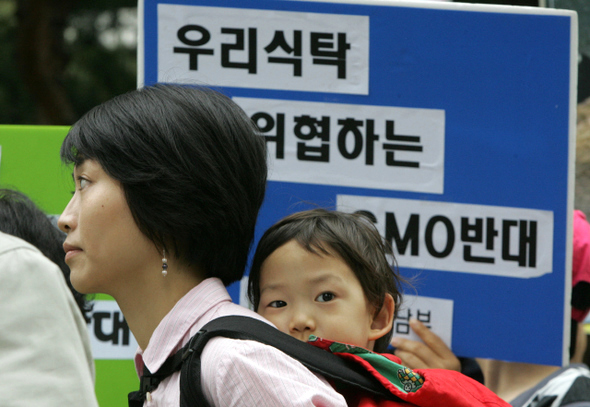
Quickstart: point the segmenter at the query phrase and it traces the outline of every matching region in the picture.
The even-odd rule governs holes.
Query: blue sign
[[[448,343],[457,355],[556,365],[568,362],[570,285],[577,52],[577,18],[573,11],[447,3],[370,2],[329,2],[250,0],[143,0],[143,37],[140,42],[139,84],[161,82],[213,85],[234,99],[255,120],[268,144],[271,163],[267,198],[261,212],[256,239],[277,220],[293,212],[318,206],[370,213],[383,236],[392,242],[402,275],[417,278],[395,326],[396,334],[408,335],[407,318],[414,317],[424,321]],[[238,285],[232,287],[235,299],[240,298]]]

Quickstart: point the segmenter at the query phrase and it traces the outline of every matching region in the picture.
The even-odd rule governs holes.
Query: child
[[[373,352],[384,352],[390,340],[396,310],[401,303],[400,283],[402,279],[388,261],[388,255],[393,259],[391,248],[382,238],[372,223],[362,215],[315,209],[290,215],[268,229],[261,239],[255,253],[249,278],[248,295],[257,312],[272,322],[283,332],[360,364],[372,374],[393,394],[411,405],[424,406],[471,406],[484,405],[507,406],[507,404],[482,385],[457,372],[433,369],[413,371],[401,365],[400,359],[390,354],[381,355]],[[408,406],[405,402],[374,400],[371,396],[343,392],[349,405]]]
[[[394,314],[401,301],[399,277],[393,270],[386,257],[391,251],[369,220],[358,215],[316,209],[291,215],[273,226],[266,232],[260,241],[255,254],[249,280],[249,295],[256,311],[272,322],[282,331],[307,342],[310,333],[323,338],[355,345],[379,352],[385,351],[391,337]],[[326,316],[326,321],[318,320]]]

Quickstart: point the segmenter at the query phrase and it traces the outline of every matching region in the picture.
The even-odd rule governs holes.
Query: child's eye
[[[288,304],[284,301],[280,300],[275,300],[277,301],[273,301],[267,306],[274,308],[281,308],[286,306]]]
[[[328,302],[334,299],[335,297],[335,295],[333,293],[329,292],[325,292],[321,294],[316,298],[316,301],[321,302]]]

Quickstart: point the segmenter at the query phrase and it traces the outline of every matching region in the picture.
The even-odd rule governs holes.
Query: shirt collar
[[[210,320],[207,315],[224,302],[231,302],[231,298],[223,284],[218,278],[210,278],[203,281],[192,289],[178,301],[171,311],[164,317],[152,335],[145,351],[139,349],[135,358],[136,369],[141,368],[140,375],[144,363],[152,373],[158,370],[165,360],[183,346],[197,330]]]

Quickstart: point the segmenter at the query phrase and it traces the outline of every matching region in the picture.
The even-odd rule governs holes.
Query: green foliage
[[[57,78],[57,82],[65,91],[77,118],[93,107],[114,96],[136,88],[136,44],[109,42],[104,39],[122,33],[136,32],[135,27],[128,24],[124,17],[135,11],[136,1],[122,0],[103,0],[85,1],[77,1],[69,16],[65,30],[54,34],[63,42],[60,48],[65,51],[66,63],[64,68]],[[0,124],[44,124],[39,119],[37,102],[31,95],[30,84],[26,84],[20,74],[17,62],[19,52],[17,40],[18,28],[17,10],[20,0],[0,0]],[[60,2],[49,2],[56,7],[61,7]],[[56,54],[55,61],[62,57]]]
[[[75,39],[66,42],[66,49],[70,57],[66,70],[65,84],[77,114],[81,115],[94,106],[116,95],[135,89],[136,85],[136,47],[135,42],[131,48],[124,44],[109,45],[101,36],[106,32],[114,34],[131,29],[135,32],[135,27],[126,27],[122,25],[118,16],[119,12],[115,9],[103,10],[92,10],[85,9],[75,13],[70,20],[68,29],[75,34]],[[102,20],[102,25],[96,22]]]
[[[16,2],[13,0],[0,0],[0,124],[24,124],[33,123],[35,119],[35,105],[20,77],[16,63],[16,30],[17,26],[16,13]]]

